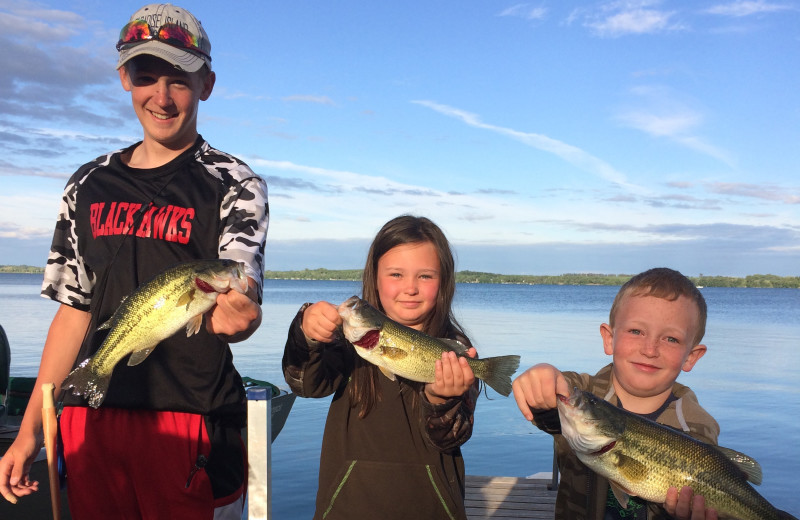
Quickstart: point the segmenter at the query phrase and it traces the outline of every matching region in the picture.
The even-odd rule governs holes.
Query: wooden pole
[[[59,481],[57,455],[57,433],[58,425],[56,417],[56,412],[54,404],[54,391],[55,387],[53,383],[42,384],[43,400],[42,416],[49,480],[51,501],[54,520],[61,520],[61,514],[60,483]]]

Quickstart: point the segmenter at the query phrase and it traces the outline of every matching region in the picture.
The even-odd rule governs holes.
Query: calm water
[[[695,389],[702,404],[722,425],[721,444],[754,456],[763,466],[764,483],[756,489],[777,506],[800,517],[800,496],[796,493],[800,463],[800,308],[800,290],[704,288],[703,293],[710,307],[705,343],[710,349],[692,372],[682,374],[679,380]],[[593,373],[607,362],[599,335],[599,324],[605,321],[617,287],[583,287],[494,285],[458,285],[455,312],[482,356],[517,353],[521,355],[523,368],[539,362],[549,362],[561,368]],[[478,402],[474,435],[463,449],[468,474],[525,476],[552,468],[552,440],[523,419],[512,398],[504,398],[492,391]],[[273,517],[279,520],[312,517],[321,440],[329,399],[297,399],[286,425],[273,446]],[[263,326],[247,341],[234,346],[235,363],[242,374],[285,386],[279,366],[288,326],[302,302],[326,300],[337,304],[360,290],[357,282],[265,281]],[[12,375],[35,375],[48,326],[58,305],[38,296],[41,275],[0,275],[0,320],[12,345]]]

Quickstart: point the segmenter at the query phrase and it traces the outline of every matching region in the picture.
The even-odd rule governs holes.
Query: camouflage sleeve
[[[79,182],[77,173],[66,185],[61,201],[51,246],[46,265],[41,293],[43,297],[51,299],[83,311],[89,311],[92,293],[95,282],[95,275],[88,269],[79,253],[77,234],[75,228],[75,221],[76,199]]]
[[[300,309],[290,325],[282,362],[282,367],[285,379],[292,391],[302,397],[325,397],[334,393],[348,377],[347,358],[344,345],[337,343],[324,344],[319,342],[307,340],[301,328],[303,310],[310,304],[304,304]]]
[[[240,163],[234,169],[243,180],[231,185],[221,207],[221,219],[223,228],[220,233],[219,257],[244,262],[246,275],[257,282],[258,302],[262,301],[265,246],[269,222],[269,210],[267,184],[264,180],[251,171],[247,165]]]
[[[462,396],[452,398],[441,404],[430,403],[425,396],[424,387],[420,391],[421,413],[426,436],[431,445],[443,452],[448,452],[454,450],[468,441],[472,434],[474,422],[474,414],[476,402],[479,395],[479,386],[477,382]]]

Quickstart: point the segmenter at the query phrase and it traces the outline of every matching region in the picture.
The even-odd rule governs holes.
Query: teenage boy
[[[614,520],[619,519],[644,520],[677,518],[683,520],[717,520],[716,511],[707,510],[702,496],[693,496],[690,488],[670,489],[666,504],[652,504],[633,497],[624,510],[612,494],[607,480],[590,470],[577,459],[560,433],[560,423],[556,404],[556,394],[569,395],[572,387],[578,387],[625,409],[680,430],[706,443],[717,444],[719,429],[717,422],[699,404],[694,392],[675,381],[682,370],[689,372],[708,349],[701,342],[705,332],[707,309],[703,296],[690,280],[677,271],[665,268],[654,268],[635,276],[621,287],[612,305],[608,322],[599,326],[605,353],[612,356],[612,363],[594,375],[564,372],[548,364],[536,364],[513,381],[514,396],[523,415],[541,429],[555,436],[561,478],[556,501],[556,519]]]
[[[60,424],[68,479],[68,496],[72,518],[241,518],[245,488],[246,456],[240,433],[246,419],[246,399],[241,378],[233,366],[230,344],[248,338],[260,324],[264,250],[269,216],[266,183],[238,159],[211,147],[197,132],[198,103],[209,98],[215,83],[209,38],[199,21],[187,10],[168,4],[150,4],[138,10],[120,32],[118,71],[122,86],[129,94],[144,135],[141,142],[99,158],[79,168],[66,185],[41,294],[61,303],[51,324],[42,355],[36,387],[51,381],[58,387],[73,367],[97,351],[108,331],[96,328],[107,320],[123,298],[154,275],[175,264],[196,259],[225,258],[244,262],[249,285],[247,295],[232,291],[218,296],[217,303],[205,316],[205,327],[191,338],[179,333],[161,343],[144,363],[130,368],[123,362],[116,365],[106,398],[99,409],[88,407],[84,399],[66,392]],[[37,483],[29,481],[29,467],[41,448],[41,392],[33,392],[16,440],[0,462],[0,493],[11,502],[38,489]]]

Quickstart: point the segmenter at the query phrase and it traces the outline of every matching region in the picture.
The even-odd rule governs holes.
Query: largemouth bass
[[[748,484],[748,480],[756,484],[761,483],[761,468],[755,460],[736,451],[704,443],[685,434],[617,407],[585,391],[575,388],[570,397],[558,395],[558,407],[562,433],[570,446],[580,460],[595,472],[607,478],[618,501],[625,507],[631,494],[652,502],[664,504],[668,487],[673,486],[679,490],[684,486],[690,486],[694,493],[705,497],[706,508],[714,508],[721,518],[740,520],[778,520],[797,519],[775,508]]]
[[[86,397],[90,406],[97,409],[104,400],[114,367],[126,356],[131,354],[127,364],[132,367],[143,362],[159,343],[185,327],[187,336],[191,336],[199,331],[203,321],[203,314],[215,304],[218,295],[232,289],[245,294],[248,283],[241,264],[233,260],[218,259],[188,262],[169,268],[141,286],[123,300],[110,319],[97,329],[112,329],[95,354],[85,360],[67,376],[61,386],[62,390],[71,390],[74,394]]]
[[[499,393],[507,397],[511,391],[511,377],[519,366],[520,356],[513,355],[474,359],[466,356],[466,347],[457,341],[433,338],[421,332],[393,321],[362,299],[354,295],[339,306],[338,311],[343,320],[344,335],[362,358],[378,366],[385,375],[394,381],[396,375],[413,381],[430,383],[435,381],[435,362],[440,359],[444,351],[453,351],[465,357],[474,374]]]

